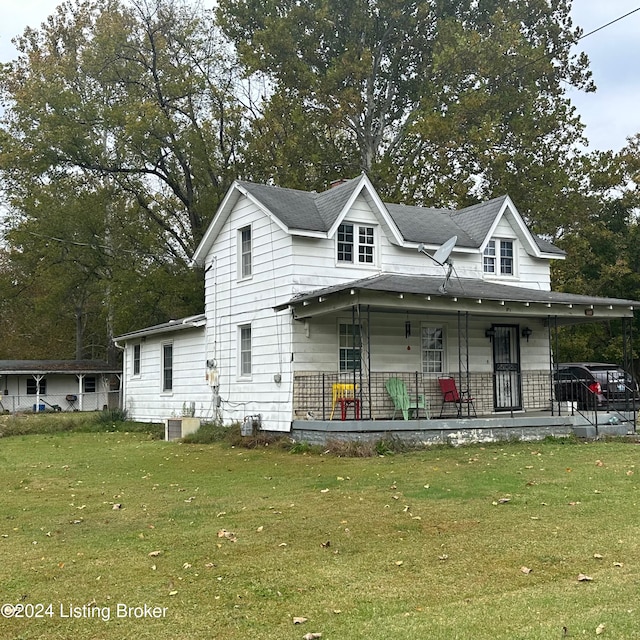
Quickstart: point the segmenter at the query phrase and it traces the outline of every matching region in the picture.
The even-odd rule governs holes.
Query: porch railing
[[[354,384],[362,420],[374,420],[391,419],[394,414],[393,401],[386,388],[387,381],[391,378],[398,378],[404,382],[409,396],[424,396],[427,410],[420,410],[419,417],[425,419],[427,412],[432,418],[441,416],[442,396],[438,382],[439,374],[424,374],[420,372],[371,372],[365,377],[358,373],[317,373],[297,372],[294,376],[293,406],[295,420],[315,419],[320,420],[329,420],[333,409],[333,384]],[[550,372],[546,371],[521,372],[516,382],[519,387],[516,394],[518,405],[504,409],[507,414],[509,410],[550,411],[552,407]],[[447,374],[455,378],[459,392],[468,391],[474,402],[477,416],[495,414],[494,373],[465,373],[462,380],[457,372]],[[355,415],[355,406],[347,406],[347,419],[353,419]],[[335,410],[333,419],[341,420],[341,411]],[[466,404],[462,408],[463,417],[469,415]],[[452,407],[445,408],[445,415],[451,416]]]

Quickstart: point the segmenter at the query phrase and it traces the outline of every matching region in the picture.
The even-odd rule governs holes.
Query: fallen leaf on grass
[[[163,552],[160,550],[155,550],[157,551],[153,551],[148,554],[149,557],[158,557]]]
[[[532,569],[525,566],[522,566],[520,569],[521,572],[526,575],[530,574],[532,571]]]
[[[596,553],[593,555],[594,559],[603,559],[603,556],[601,554],[597,553]]]
[[[327,488],[320,490],[320,493],[328,493],[329,491],[329,489]]]
[[[112,510],[120,510],[122,508],[122,504],[118,503],[117,503],[113,505]]]
[[[178,591],[176,590],[172,590],[174,591],[170,591],[168,595],[170,596],[174,596],[177,595]]]
[[[580,573],[577,578],[577,580],[583,582],[587,581],[591,581],[594,579],[593,578],[587,575]]]
[[[620,567],[620,568],[624,566],[623,563],[619,562],[614,562],[613,565],[615,567]]]
[[[293,617],[293,623],[294,625],[298,624],[302,624],[306,622],[307,622],[308,619],[304,617]]]
[[[600,467],[604,466],[604,463],[600,460],[596,460],[596,466]]]
[[[319,545],[323,548],[327,548],[330,547],[330,542],[329,540],[327,541],[320,544],[322,545]]]
[[[228,531],[225,529],[220,529],[217,534],[218,538],[224,538],[236,543],[237,539],[235,533]]]
[[[395,562],[396,566],[402,566],[404,564],[402,560],[399,560]]]
[[[599,624],[595,631],[596,635],[600,635],[604,633],[605,629],[605,624]]]
[[[322,633],[308,633],[303,636],[303,640],[317,640],[321,638],[322,637]]]

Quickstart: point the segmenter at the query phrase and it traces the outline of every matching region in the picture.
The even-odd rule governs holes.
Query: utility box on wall
[[[184,417],[177,417],[175,418],[169,418],[165,420],[165,441],[177,440],[182,438],[189,434],[193,433],[199,429],[200,425],[200,418]]]

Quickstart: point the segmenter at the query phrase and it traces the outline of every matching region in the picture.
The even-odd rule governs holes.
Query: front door
[[[493,342],[494,396],[494,411],[501,411],[518,410],[522,408],[519,333],[517,325],[493,325]]]

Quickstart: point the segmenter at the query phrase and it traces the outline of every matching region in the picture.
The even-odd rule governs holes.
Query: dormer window
[[[484,250],[483,263],[484,274],[510,276],[514,275],[514,244],[512,240],[496,239],[491,239]]]
[[[373,226],[359,225],[349,223],[343,223],[338,227],[337,238],[337,258],[338,262],[354,263],[364,265],[373,265],[375,262],[375,229]]]

